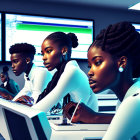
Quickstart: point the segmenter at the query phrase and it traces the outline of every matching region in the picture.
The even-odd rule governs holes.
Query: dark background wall
[[[31,1],[23,0],[18,0],[20,1],[15,0],[9,1],[11,0],[4,0],[2,1],[0,0],[0,11],[11,12],[21,13],[34,14],[44,15],[55,16],[69,17],[78,18],[94,19],[95,23],[95,36],[98,34],[101,29],[106,27],[108,25],[117,22],[126,20],[127,21],[136,22],[140,22],[140,12],[136,11],[131,11],[120,9],[106,7],[90,5],[75,4],[67,3],[69,4],[60,3],[54,2],[56,3],[51,2],[39,1],[33,0],[35,1],[29,0]],[[20,87],[21,88],[22,88],[24,84],[23,75],[22,75],[18,77],[14,76],[14,75],[10,69],[9,73],[10,77],[14,79],[15,81],[19,83]],[[88,71],[87,65],[86,61],[79,60],[78,62],[80,66],[85,72],[86,74]],[[6,64],[0,64],[0,72],[2,71],[2,67]],[[8,65],[9,67],[11,66],[9,65]]]

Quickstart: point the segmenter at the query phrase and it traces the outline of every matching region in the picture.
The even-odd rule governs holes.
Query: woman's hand
[[[74,123],[78,122],[87,123],[93,123],[93,120],[92,119],[96,120],[95,119],[96,115],[96,112],[95,112],[88,107],[83,103],[80,103],[73,117],[72,122]],[[63,112],[65,116],[69,119],[71,119],[73,112],[71,114],[71,111],[74,111],[75,107],[76,107],[77,103],[71,102],[69,103],[64,107]]]
[[[87,123],[94,123],[94,121],[96,117],[96,112],[95,112],[83,103],[79,104],[79,105],[73,117],[72,122],[74,123],[78,122]]]
[[[0,92],[0,98],[3,98],[7,100],[12,100],[14,98],[9,94],[5,92],[1,91]]]
[[[31,97],[24,95],[15,100],[15,102],[17,102],[28,106],[32,106],[34,102],[34,99]]]
[[[70,102],[64,106],[63,111],[63,115],[65,116],[70,120],[72,116],[74,111],[77,104],[78,103]]]

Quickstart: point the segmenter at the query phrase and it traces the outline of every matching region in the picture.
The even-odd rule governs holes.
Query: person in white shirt
[[[23,88],[17,95],[13,100],[14,101],[23,103],[27,104],[31,102],[30,101],[34,104],[35,104],[38,98],[38,97],[43,91],[44,90],[51,79],[52,78],[52,74],[45,68],[41,67],[36,67],[33,63],[34,56],[36,51],[34,46],[30,44],[24,43],[19,43],[12,45],[9,50],[9,51],[11,55],[12,70],[17,77],[23,73],[24,73],[25,84]],[[30,97],[32,98],[29,98]]]
[[[140,139],[140,126],[139,124],[140,120],[138,117],[140,110],[139,108],[140,102],[139,96],[140,92],[140,81],[132,79],[140,77],[140,60],[139,62],[140,57],[139,52],[140,54],[140,34],[136,31],[134,27],[131,23],[124,21],[125,22],[120,22],[109,26],[105,29],[100,32],[97,36],[95,41],[91,45],[88,51],[88,61],[90,69],[88,73],[90,86],[92,88],[93,92],[97,93],[102,91],[106,89],[111,89],[117,96],[121,104],[108,130],[103,139],[104,140],[127,140],[131,138],[134,139]],[[84,105],[82,103],[77,110],[71,122],[76,122],[81,121],[85,123],[110,123],[114,115],[112,114],[98,113],[93,111]]]
[[[42,44],[41,48],[45,67],[50,71],[56,68],[58,70],[57,71],[54,75],[51,81],[48,85],[46,89],[44,91],[39,97],[37,102],[33,107],[33,108],[41,110],[47,113],[50,109],[62,99],[69,94],[72,102],[78,102],[80,101],[96,111],[98,111],[98,105],[97,98],[90,88],[86,74],[82,71],[75,60],[71,60],[71,55],[72,47],[75,47],[74,48],[78,46],[78,40],[75,34],[71,33],[66,34],[62,32],[55,32],[46,37]]]
[[[103,138],[103,140],[136,140],[140,140],[140,116],[139,118],[140,110],[140,81],[136,81],[128,90],[126,94],[123,102],[122,102],[109,126],[109,127]]]

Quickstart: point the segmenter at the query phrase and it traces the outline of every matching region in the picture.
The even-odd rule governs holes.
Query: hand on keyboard
[[[2,98],[8,100],[12,100],[13,98],[11,95],[5,92],[0,91],[0,98]]]
[[[32,106],[34,102],[34,99],[31,97],[24,95],[15,100],[15,102],[17,102],[28,106]]]

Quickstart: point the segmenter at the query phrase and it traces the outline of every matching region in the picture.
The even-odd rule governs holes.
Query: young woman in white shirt
[[[103,140],[127,140],[131,138],[134,139],[140,139],[140,126],[139,124],[140,120],[139,116],[140,110],[139,104],[140,106],[140,81],[134,80],[132,79],[140,77],[140,35],[134,28],[131,23],[127,22],[120,22],[109,26],[105,29],[100,32],[96,39],[90,47],[88,51],[88,61],[90,69],[88,73],[89,77],[89,82],[91,89],[92,87],[93,92],[97,93],[102,91],[106,89],[110,89],[114,91],[118,98],[120,102],[123,102],[118,109],[117,113],[114,118]],[[84,105],[85,104],[80,104],[73,118],[72,122],[76,122],[80,121],[86,123],[110,123],[114,115],[112,114],[98,113],[93,111],[89,108]],[[67,116],[69,116],[67,111],[65,111]]]
[[[46,37],[42,44],[41,48],[45,67],[50,71],[54,69],[57,69],[57,71],[54,75],[51,81],[48,85],[46,89],[44,91],[39,97],[36,105],[33,106],[33,108],[43,110],[41,111],[47,112],[56,104],[61,100],[67,95],[69,94],[72,102],[77,102],[81,101],[82,102],[91,108],[96,111],[98,111],[97,97],[95,95],[92,91],[89,85],[87,76],[86,75],[80,68],[75,60],[71,60],[71,57],[72,47],[74,48],[78,46],[78,40],[75,34],[71,33],[66,34],[62,32],[55,32]]]

